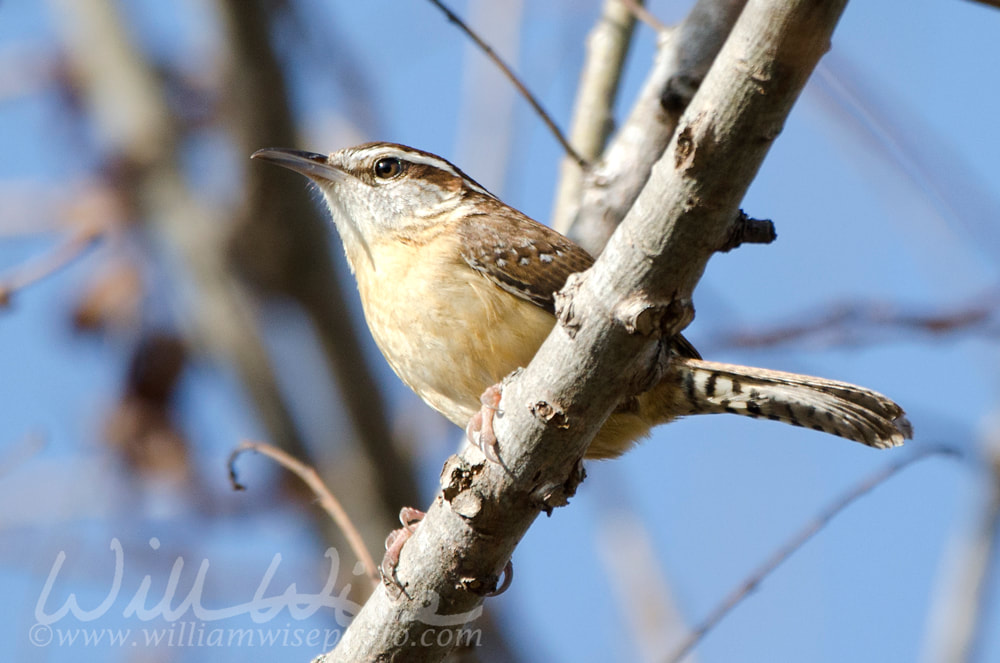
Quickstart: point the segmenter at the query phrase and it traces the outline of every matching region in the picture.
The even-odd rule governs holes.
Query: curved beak
[[[326,180],[331,181],[342,180],[346,175],[342,170],[330,164],[328,159],[325,155],[299,150],[284,148],[266,148],[255,151],[251,156],[252,159],[261,159],[289,169],[314,180]]]

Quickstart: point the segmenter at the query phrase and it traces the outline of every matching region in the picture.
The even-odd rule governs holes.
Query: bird
[[[568,238],[507,205],[450,162],[434,154],[395,143],[374,142],[323,154],[284,148],[264,148],[251,156],[305,175],[320,192],[339,235],[358,289],[366,322],[376,344],[397,376],[432,408],[469,433],[471,441],[500,402],[497,387],[508,374],[528,364],[555,324],[555,296],[571,274],[589,269],[595,258]],[[840,381],[780,371],[703,360],[683,334],[670,339],[670,359],[664,376],[649,391],[623,400],[590,443],[584,458],[605,459],[620,456],[657,426],[688,415],[727,413],[769,419],[828,433],[876,448],[896,447],[913,434],[902,407],[880,393]],[[491,452],[495,440],[478,446]]]

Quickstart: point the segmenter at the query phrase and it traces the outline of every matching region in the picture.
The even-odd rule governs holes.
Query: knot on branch
[[[561,429],[569,429],[568,417],[558,404],[553,405],[544,400],[540,400],[529,405],[529,410],[531,414],[543,422],[554,426]]]
[[[533,489],[530,496],[533,503],[549,517],[555,508],[567,505],[570,498],[574,496],[578,487],[587,476],[581,458],[574,465],[568,477],[563,482],[549,482],[540,484]]]
[[[736,220],[731,226],[729,235],[724,244],[718,250],[722,252],[727,252],[745,243],[756,244],[768,244],[774,241],[777,236],[773,221],[766,219],[757,219],[749,217],[744,211],[740,209]]]
[[[456,455],[452,455],[446,462],[441,472],[440,481],[443,499],[448,502],[453,512],[468,520],[472,520],[482,512],[482,497],[472,488],[473,481],[484,469],[485,463],[470,464]]]
[[[480,578],[472,576],[461,576],[456,583],[455,588],[459,590],[463,590],[484,597],[490,597],[497,596],[505,592],[510,586],[513,580],[513,566],[511,561],[508,561],[502,571],[500,576],[492,575],[486,578]]]
[[[706,118],[705,112],[703,112],[698,114],[682,127],[678,127],[677,136],[674,152],[674,167],[679,170],[688,170],[693,167],[696,158],[710,158],[715,139],[713,125]]]
[[[618,304],[614,313],[615,320],[624,327],[628,334],[650,337],[674,336],[687,326],[694,317],[694,307],[689,299],[672,298],[666,302],[653,300],[648,293],[640,292],[628,297]]]
[[[562,289],[554,294],[554,308],[557,319],[570,337],[574,337],[580,326],[580,321],[576,315],[573,304],[573,299],[583,283],[584,273],[573,273],[567,279]]]

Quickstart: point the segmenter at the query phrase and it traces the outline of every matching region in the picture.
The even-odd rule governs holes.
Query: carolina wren
[[[512,209],[443,158],[415,149],[391,143],[371,143],[323,155],[288,149],[262,149],[252,155],[306,175],[324,195],[357,282],[367,323],[376,343],[397,375],[432,407],[461,427],[480,411],[480,395],[518,367],[526,366],[554,325],[554,296],[570,274],[588,269],[594,259],[566,237]],[[611,458],[624,452],[654,426],[684,415],[726,412],[770,419],[819,430],[881,449],[899,445],[913,434],[901,408],[883,395],[846,383],[784,372],[704,361],[684,336],[676,336],[666,375],[655,387],[622,405],[611,415],[588,449],[587,458]]]

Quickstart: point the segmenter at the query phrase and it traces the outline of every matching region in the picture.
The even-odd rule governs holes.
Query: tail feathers
[[[766,418],[822,431],[878,448],[896,447],[912,436],[912,428],[903,411],[895,402],[876,392],[846,383],[792,373],[691,359],[676,359],[673,366],[685,391],[690,409],[689,414],[720,413],[726,412],[759,418]]]

